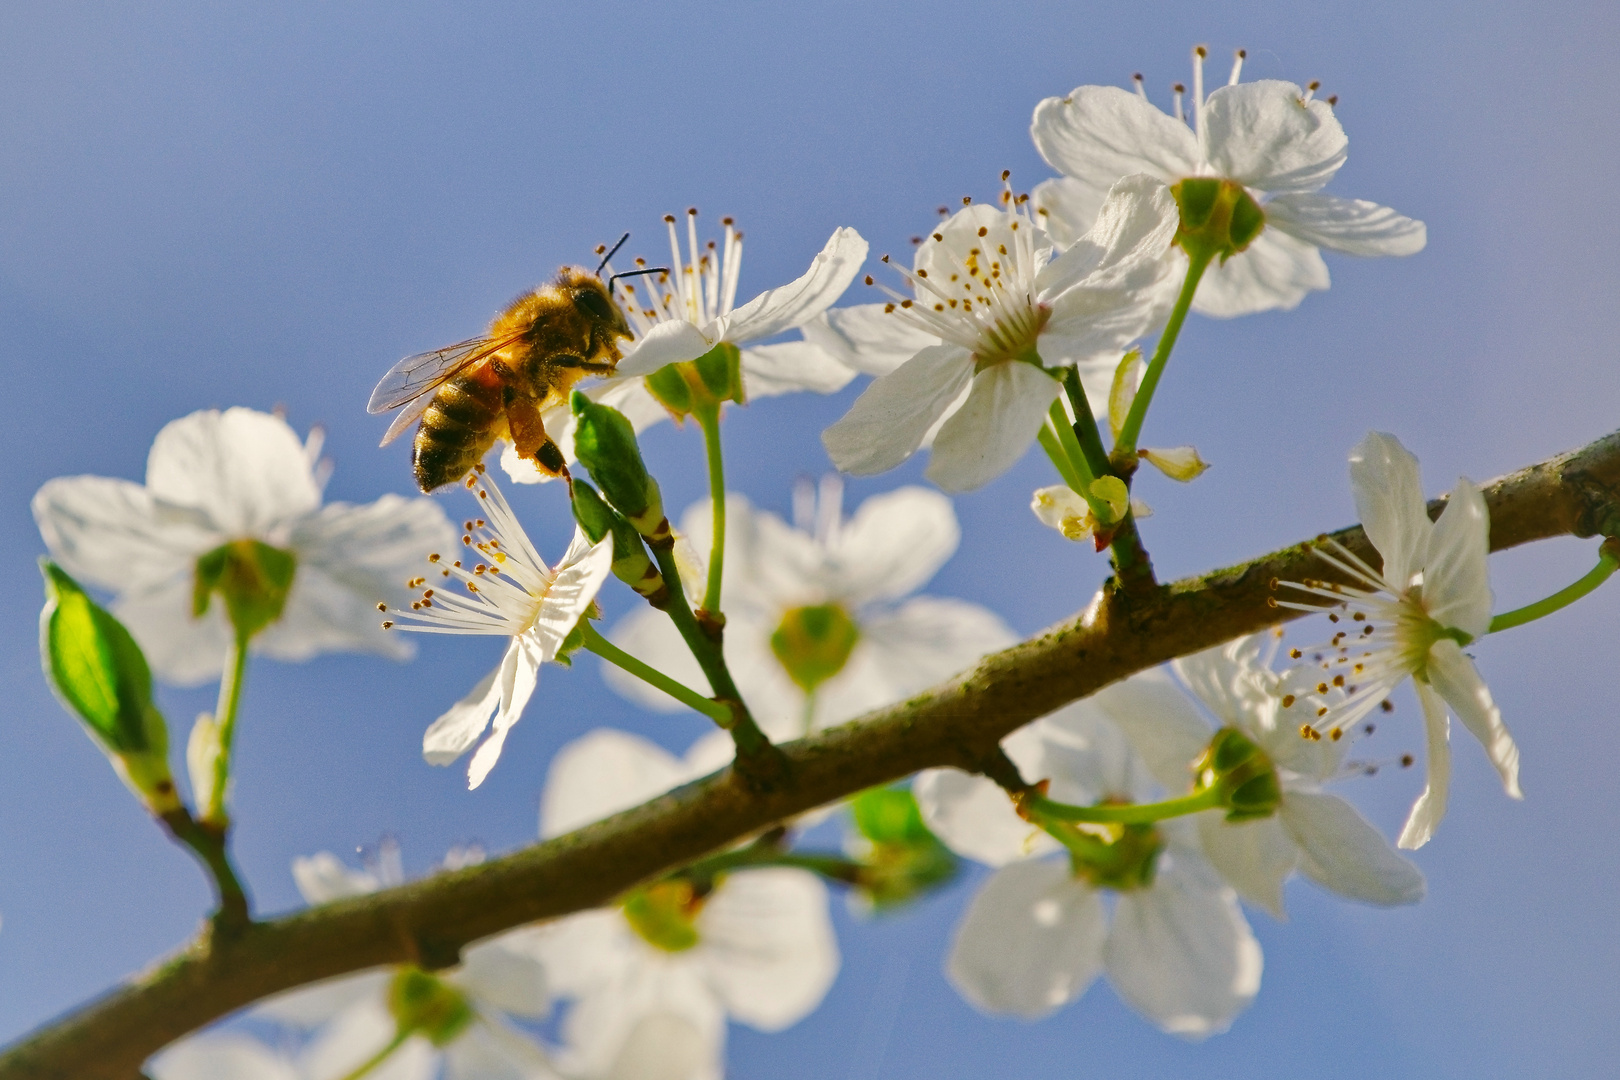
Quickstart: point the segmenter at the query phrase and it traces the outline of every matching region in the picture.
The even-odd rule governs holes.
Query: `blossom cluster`
[[[903,701],[1018,642],[1019,634],[983,605],[920,592],[955,553],[962,533],[949,495],[990,484],[1038,443],[1061,481],[1032,494],[1038,519],[1112,556],[1114,591],[1150,575],[1131,480],[1141,461],[1187,483],[1209,467],[1193,447],[1148,448],[1137,441],[1185,317],[1287,310],[1330,283],[1319,248],[1356,255],[1412,255],[1425,245],[1424,225],[1385,207],[1322,192],[1346,159],[1346,133],[1314,85],[1242,80],[1241,52],[1225,85],[1205,94],[1203,49],[1167,113],[1135,89],[1087,85],[1036,106],[1030,135],[1057,177],[944,213],[905,267],[886,256],[865,281],[887,300],[834,308],[867,260],[867,243],[851,228],[837,228],[800,278],[737,304],[743,236],[727,218],[719,241],[700,245],[696,211],[667,218],[670,268],[637,267],[614,298],[628,347],[599,379],[538,411],[567,466],[541,469],[509,437],[499,462],[512,483],[564,478],[575,535],[555,563],[543,556],[493,472],[481,463],[463,478],[461,529],[428,497],[323,506],[319,432],[302,441],[282,418],[239,408],[182,417],[157,434],[143,483],[89,476],[50,481],[33,505],[58,578],[42,631],[54,684],[155,814],[187,816],[158,743],[119,742],[75,687],[58,623],[71,578],[113,595],[106,616],[163,682],[221,681],[220,709],[199,719],[185,754],[196,818],[224,843],[234,728],[249,654],[294,662],[331,649],[411,656],[406,632],[491,636],[503,642],[499,664],[425,726],[423,760],[444,767],[469,754],[468,786],[485,782],[539,693],[542,667],[597,654],[609,687],[655,713],[692,710],[717,726],[678,755],[636,734],[599,728],[556,754],[541,797],[540,839],[556,838],[727,767],[754,768],[772,749]],[[1262,632],[1141,672],[1016,730],[979,774],[938,768],[799,818],[632,889],[604,907],[476,943],[450,969],[380,968],[279,995],[252,1013],[286,1036],[272,1047],[240,1031],[197,1035],[153,1061],[156,1080],[483,1077],[708,1080],[722,1076],[728,1023],[780,1031],[817,1008],[840,969],[828,886],[846,890],[858,911],[899,907],[956,876],[961,859],[984,866],[944,960],[949,981],[978,1009],[1036,1019],[1076,999],[1103,973],[1122,1000],[1163,1031],[1195,1040],[1224,1031],[1259,992],[1264,962],[1243,905],[1280,917],[1295,875],[1348,900],[1387,907],[1420,901],[1425,878],[1405,854],[1432,839],[1446,811],[1452,715],[1484,748],[1510,797],[1519,797],[1517,749],[1467,648],[1493,629],[1487,504],[1466,478],[1431,520],[1417,461],[1394,436],[1373,431],[1351,451],[1349,479],[1366,540],[1320,538],[1321,578],[1272,582],[1272,615],[1321,614],[1332,628],[1320,643],[1285,648],[1280,630]],[[845,512],[841,476],[799,482],[789,522],[725,486],[720,409],[791,391],[837,393],[863,374],[871,381],[821,439],[839,474],[877,475],[928,449],[927,486],[896,486]],[[1426,784],[1393,845],[1341,793],[1387,763],[1360,753],[1408,679],[1421,707]],[[636,434],[661,418],[697,419],[709,459],[710,495],[671,521]],[[361,870],[323,851],[292,866],[301,895],[313,906],[403,884],[398,848],[385,841]],[[91,658],[122,655],[124,638],[108,630]],[[483,854],[462,849],[442,869],[475,869]]]

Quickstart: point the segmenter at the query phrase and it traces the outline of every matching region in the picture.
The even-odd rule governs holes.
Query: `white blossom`
[[[683,893],[673,914],[688,935],[680,941],[664,940],[627,917],[624,906],[580,913],[540,927],[531,941],[532,952],[543,963],[553,992],[574,1001],[562,1027],[566,1048],[557,1061],[570,1075],[611,1076],[632,1080],[717,1080],[722,1075],[726,1019],[773,1032],[796,1023],[821,1003],[840,964],[825,885],[812,873],[786,867],[729,872],[706,894]],[[637,804],[723,766],[730,757],[729,739],[720,731],[703,738],[681,759],[630,733],[599,729],[566,746],[553,761],[542,800],[541,835],[553,837]]]
[[[940,225],[919,248],[912,271],[901,271],[913,295],[890,291],[894,301],[829,320],[809,335],[833,349],[832,337],[843,339],[843,353],[868,354],[859,366],[881,372],[844,417],[823,433],[823,441],[834,463],[843,471],[866,476],[895,467],[927,443],[932,447],[927,477],[949,492],[977,488],[1009,468],[1034,442],[1061,390],[1062,367],[1079,363],[1089,372],[1102,356],[1110,373],[1128,345],[1158,320],[1165,283],[1174,264],[1168,257],[1179,218],[1175,202],[1162,182],[1136,175],[1114,185],[1092,228],[1060,255],[1032,218],[1025,200],[1005,191],[1001,206],[969,204]]]
[[[840,482],[832,476],[822,482],[819,500],[806,483],[795,499],[797,527],[728,493],[723,591],[725,656],[744,699],[759,724],[774,738],[796,737],[899,700],[965,668],[985,654],[1012,644],[1017,638],[998,616],[983,607],[954,599],[914,595],[956,550],[961,534],[949,498],[920,487],[905,487],[867,499],[850,519],[843,518]],[[708,683],[672,624],[662,613],[646,608],[615,625],[610,636],[620,647],[703,693]],[[609,666],[607,680],[618,691],[648,707],[667,710],[682,708],[672,698]],[[712,538],[711,508],[703,501],[683,514],[681,536],[694,551],[708,552]],[[818,683],[804,677],[837,668]],[[694,567],[687,585],[702,586]]]
[[[1225,1030],[1258,991],[1263,958],[1231,891],[1200,855],[1195,831],[1180,821],[1163,821],[1149,834],[1136,833],[1150,882],[1129,887],[1102,884],[1078,859],[1048,858],[1063,851],[1054,839],[1018,817],[1005,793],[988,780],[948,769],[921,772],[913,788],[927,823],[957,853],[997,868],[972,901],[955,933],[946,973],[963,996],[983,1010],[1037,1019],[1080,996],[1099,973],[1105,973],[1122,999],[1167,1032],[1198,1039]],[[1050,780],[1049,798],[1088,806],[1104,800],[1150,802],[1159,795],[1144,763],[1111,718],[1117,711],[1151,709],[1162,694],[1163,676],[1148,674],[1117,684],[1025,727],[1003,741],[1003,747],[1028,780]],[[1104,890],[1115,894],[1111,919],[1101,898]],[[1115,826],[1116,844],[1128,840]]]
[[[699,248],[695,209],[685,215],[686,248],[683,252],[675,216],[667,214],[672,274],[632,278],[623,285],[623,309],[636,337],[611,376],[585,390],[588,396],[625,414],[638,432],[670,414],[646,389],[644,378],[667,364],[697,359],[724,341],[741,347],[741,370],[747,398],[775,396],[801,390],[832,394],[847,385],[857,371],[806,340],[756,344],[769,338],[800,327],[836,303],[864,262],[869,245],[853,228],[837,228],[801,278],[761,293],[740,306],[735,303],[740,274],[743,239],[730,218],[723,219],[724,242]],[[543,412],[545,428],[572,462],[575,419],[565,402]],[[500,460],[503,468],[516,482],[537,483],[553,479],[507,445]]]
[[[567,637],[589,610],[612,565],[612,540],[609,536],[593,546],[577,527],[571,545],[556,567],[549,567],[523,529],[492,476],[480,468],[465,484],[476,495],[481,516],[465,522],[463,541],[470,554],[471,567],[436,552],[427,553],[426,575],[412,580],[423,592],[407,609],[396,610],[384,624],[390,629],[464,635],[504,636],[510,639],[500,664],[464,698],[431,724],[424,736],[424,758],[431,764],[448,766],[493,728],[469,764],[469,788],[478,788],[498,760],[508,733],[520,718],[537,685],[541,664],[556,659]]]
[[[198,558],[235,541],[257,541],[291,554],[296,561],[295,577],[280,618],[253,638],[251,650],[280,660],[301,661],[328,651],[363,651],[403,659],[412,655],[408,645],[377,627],[375,604],[404,598],[409,570],[425,549],[449,542],[453,529],[432,499],[386,495],[369,505],[321,504],[326,469],[320,459],[320,431],[303,443],[280,417],[243,408],[197,412],[167,424],[158,434],[148,456],[145,484],[94,475],[49,480],[33,497],[33,515],[55,561],[82,582],[117,594],[111,610],[131,630],[158,678],[188,686],[219,677],[233,633],[221,602],[212,603],[201,618],[192,615]]]
[[[1194,310],[1221,318],[1276,308],[1293,309],[1310,290],[1327,289],[1331,280],[1318,248],[1365,256],[1414,254],[1426,245],[1425,225],[1378,204],[1321,193],[1346,159],[1347,139],[1328,101],[1314,98],[1315,89],[1273,79],[1240,84],[1241,52],[1227,85],[1204,95],[1202,47],[1195,51],[1190,116],[1184,116],[1178,85],[1173,117],[1152,105],[1138,80],[1135,94],[1110,86],[1080,86],[1065,97],[1044,99],[1035,110],[1030,132],[1041,155],[1064,176],[1040,184],[1033,194],[1047,228],[1059,243],[1070,243],[1090,228],[1111,185],[1123,176],[1142,172],[1172,184],[1189,177],[1219,177],[1243,184],[1265,212],[1266,228],[1246,250],[1207,270],[1193,301]]]
[[[1410,676],[1424,713],[1427,750],[1427,785],[1410,814],[1398,842],[1405,849],[1426,844],[1445,813],[1450,774],[1448,708],[1484,747],[1510,798],[1523,798],[1518,784],[1519,754],[1487,686],[1463,648],[1489,631],[1493,600],[1488,577],[1489,521],[1484,498],[1468,479],[1460,477],[1438,521],[1429,520],[1417,459],[1392,435],[1371,431],[1350,454],[1351,486],[1363,528],[1383,562],[1378,570],[1330,539],[1317,553],[1355,583],[1347,586],[1313,581],[1288,585],[1327,602],[1341,629],[1326,646],[1317,677],[1325,685],[1344,686],[1347,695],[1320,717],[1307,719],[1317,731],[1329,733],[1351,729]],[[1281,605],[1314,611],[1322,607],[1279,600]]]

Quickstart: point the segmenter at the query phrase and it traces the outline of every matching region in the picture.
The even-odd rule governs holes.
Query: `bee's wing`
[[[406,406],[391,424],[381,443],[386,446],[421,417],[432,402],[431,393],[462,369],[512,343],[521,335],[510,335],[501,339],[475,338],[436,350],[406,357],[397,363],[378,383],[368,403],[368,412],[375,414]]]

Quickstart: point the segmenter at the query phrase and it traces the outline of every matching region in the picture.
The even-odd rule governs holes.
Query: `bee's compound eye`
[[[579,309],[592,316],[604,320],[612,320],[615,314],[608,298],[599,291],[588,288],[582,288],[574,293],[574,302]]]

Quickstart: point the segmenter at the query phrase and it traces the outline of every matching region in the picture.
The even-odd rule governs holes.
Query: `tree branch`
[[[724,770],[604,821],[488,862],[407,885],[297,913],[215,940],[207,929],[185,949],[75,1012],[36,1032],[0,1055],[0,1080],[131,1080],[147,1057],[175,1039],[262,997],[310,982],[375,966],[411,962],[433,970],[453,964],[466,944],[509,928],[609,903],[627,889],[748,837],[788,817],[928,767],[993,768],[999,739],[1024,723],[1146,668],[1300,616],[1268,605],[1274,581],[1333,577],[1307,541],[1243,564],[1128,596],[1107,585],[1082,613],[914,698],[781,748],[788,771],[783,783],[761,792]],[[1493,551],[1553,536],[1620,535],[1620,432],[1485,485]],[[1370,562],[1377,558],[1359,527],[1339,531],[1334,538]]]

